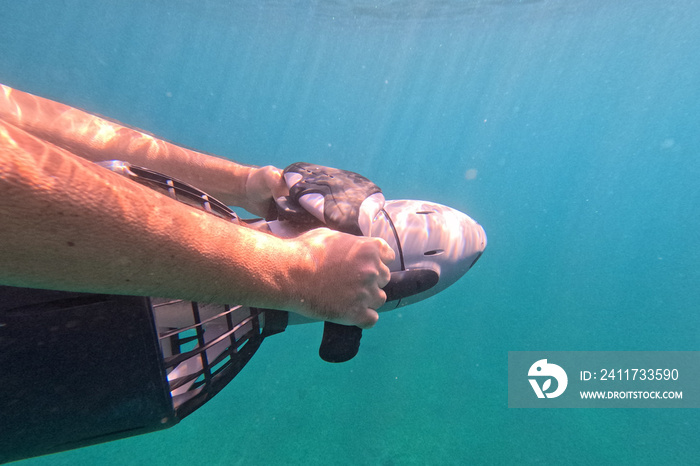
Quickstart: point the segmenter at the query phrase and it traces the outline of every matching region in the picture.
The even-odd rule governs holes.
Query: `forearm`
[[[46,143],[11,125],[0,123],[0,284],[91,292],[158,296],[233,304],[240,303],[277,308],[295,308],[295,284],[307,278],[313,265],[308,253],[291,241],[284,240],[231,223],[184,205],[112,173],[66,151]]]
[[[114,159],[122,160],[162,172],[198,187],[228,205],[246,206],[246,183],[254,168],[184,148],[167,142],[140,131],[135,130],[59,103],[0,85],[0,118],[37,137],[92,161],[100,161]]]

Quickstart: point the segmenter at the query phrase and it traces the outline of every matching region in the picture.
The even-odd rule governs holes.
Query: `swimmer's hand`
[[[289,191],[285,182],[284,182],[282,170],[272,166],[265,166],[263,167],[256,167],[251,170],[248,175],[245,184],[245,199],[240,206],[244,208],[251,213],[262,217],[266,217],[274,203],[275,198],[289,195]]]
[[[347,325],[356,325],[362,328],[371,328],[378,319],[377,309],[383,305],[386,300],[386,295],[382,288],[387,285],[390,279],[390,271],[387,265],[394,260],[394,250],[382,239],[355,236],[330,230],[326,228],[319,228],[305,233],[293,239],[297,247],[310,253],[310,269],[301,271],[302,276],[297,282],[299,288],[294,295],[296,299],[290,303],[289,309],[305,316]]]

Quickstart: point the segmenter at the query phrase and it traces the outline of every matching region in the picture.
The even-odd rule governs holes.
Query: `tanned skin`
[[[152,296],[283,309],[313,318],[368,328],[379,318],[375,310],[387,299],[382,289],[391,277],[386,265],[393,260],[393,251],[382,239],[358,237],[319,228],[288,240],[227,221],[185,205],[102,168],[90,161],[117,159],[154,169],[191,183],[227,203],[260,215],[266,214],[272,198],[287,193],[279,170],[273,167],[251,167],[177,146],[138,131],[64,105],[2,86],[0,90],[0,284],[72,291]]]

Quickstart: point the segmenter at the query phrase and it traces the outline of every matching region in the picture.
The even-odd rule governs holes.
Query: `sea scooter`
[[[282,332],[290,325],[314,321],[285,311],[154,298],[76,293],[0,286],[0,397],[4,406],[0,418],[0,463],[67,450],[171,427],[208,401],[240,372],[266,337]],[[411,200],[385,200],[380,187],[356,173],[305,163],[294,163],[283,171],[291,195],[277,199],[273,220],[241,220],[231,209],[197,188],[157,172],[116,160],[99,165],[179,200],[233,222],[251,224],[281,237],[292,237],[310,229],[323,226],[350,234],[384,238],[395,252],[395,260],[390,264],[391,280],[384,289],[388,300],[378,311],[387,311],[426,299],[450,286],[469,270],[482,254],[487,242],[483,228],[466,214],[436,203]],[[358,354],[362,329],[326,322],[319,354],[327,362],[345,362]]]

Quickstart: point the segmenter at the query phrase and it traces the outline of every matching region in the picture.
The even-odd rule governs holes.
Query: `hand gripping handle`
[[[301,162],[297,162],[287,167],[283,172],[290,191],[290,196],[276,199],[279,218],[302,224],[308,224],[310,228],[323,225],[335,230],[360,236],[362,235],[358,221],[362,202],[368,197],[376,193],[381,193],[381,188],[358,173]],[[353,358],[358,353],[362,331],[359,327],[343,325],[325,321],[323,338],[319,350],[320,357],[326,362],[344,362]]]

